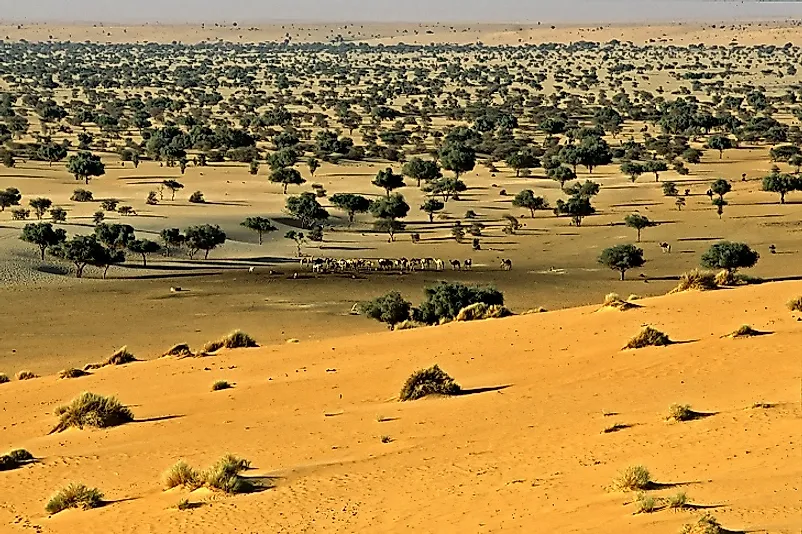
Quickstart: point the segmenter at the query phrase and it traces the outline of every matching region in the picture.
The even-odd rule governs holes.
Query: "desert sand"
[[[624,312],[593,307],[407,331],[342,337],[287,346],[235,350],[200,359],[163,359],[95,371],[92,376],[64,381],[52,376],[0,385],[0,450],[23,446],[38,458],[34,464],[1,474],[3,491],[0,522],[2,532],[216,533],[239,532],[614,532],[673,533],[708,510],[730,531],[792,533],[801,529],[799,497],[799,320],[785,308],[785,301],[802,293],[802,282],[789,282],[702,293],[692,292],[638,301],[642,307]],[[247,476],[269,480],[271,489],[230,498],[204,490],[162,490],[160,474],[181,458],[193,465],[208,465],[228,451],[253,461]],[[75,430],[48,436],[56,420],[53,409],[83,391],[116,395],[135,412],[136,422],[106,430]],[[696,509],[633,515],[635,494],[609,490],[616,473],[631,465],[646,465],[659,486],[649,493],[658,497],[684,491]],[[398,390],[410,371],[437,363],[466,389],[467,395],[399,403]],[[97,510],[64,512],[47,518],[42,504],[56,488],[76,479],[104,491],[107,503]],[[646,323],[668,333],[676,345],[623,351],[622,347]],[[669,423],[664,420],[671,403],[687,403],[705,416],[691,422]],[[767,335],[745,339],[721,338],[745,322]],[[234,384],[233,390],[210,392],[212,382],[222,378]],[[185,497],[196,507],[181,512],[174,507]],[[615,433],[602,432],[614,424],[624,425]]]

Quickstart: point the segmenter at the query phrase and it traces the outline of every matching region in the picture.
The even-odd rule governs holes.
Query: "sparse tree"
[[[301,232],[291,230],[286,233],[285,236],[286,239],[289,239],[295,242],[297,250],[297,256],[300,257],[302,256],[301,248],[305,241],[305,235]]]
[[[780,195],[780,200],[781,204],[785,204],[785,197],[789,192],[802,190],[802,179],[786,174],[782,174],[778,172],[773,172],[763,178],[762,187],[762,191],[776,193]]]
[[[720,159],[724,158],[723,157],[723,152],[734,147],[733,141],[728,137],[720,135],[715,135],[710,137],[708,141],[708,145],[711,149],[718,150],[720,154]]]
[[[6,207],[18,206],[22,198],[20,191],[16,188],[13,187],[9,187],[4,190],[0,190],[0,212],[5,211]]]
[[[433,222],[433,218],[435,213],[441,211],[445,208],[445,204],[441,201],[437,199],[433,198],[429,198],[421,205],[420,209],[425,212],[428,216],[430,223]]]
[[[273,232],[278,230],[268,218],[258,217],[247,217],[240,225],[258,233],[259,246],[263,244],[263,234]]]
[[[86,151],[82,151],[77,154],[70,157],[67,162],[67,171],[75,176],[75,180],[83,179],[88,185],[90,178],[105,175],[105,166],[102,162],[100,157]]]
[[[643,169],[644,167],[645,172],[652,172],[655,176],[655,181],[659,183],[659,173],[667,171],[668,167],[666,162],[662,160],[650,160],[645,163]]]
[[[50,212],[51,220],[55,223],[61,223],[66,221],[67,217],[67,211],[63,208],[58,206],[51,209]]]
[[[637,162],[630,161],[626,161],[620,165],[620,169],[622,173],[630,177],[631,182],[635,182],[639,176],[646,172],[643,165]]]
[[[727,180],[723,179],[718,179],[712,183],[710,190],[711,190],[713,194],[719,195],[719,199],[723,200],[725,194],[729,193],[732,189],[731,184]]]
[[[217,225],[206,225],[193,226],[186,229],[185,234],[185,243],[187,247],[190,258],[193,258],[198,251],[204,251],[204,259],[208,259],[210,251],[225,243],[227,236]]]
[[[184,185],[176,180],[169,179],[163,181],[161,185],[165,188],[171,190],[171,201],[174,201],[176,192],[184,188]]]
[[[22,231],[21,240],[35,245],[39,247],[41,260],[44,261],[45,257],[45,252],[48,248],[57,246],[66,240],[66,231],[62,229],[54,229],[51,223],[36,223],[34,224],[26,224]]]
[[[664,196],[671,197],[676,197],[679,193],[676,183],[672,182],[663,182],[662,188]]]
[[[724,269],[731,273],[739,269],[753,267],[758,261],[761,255],[743,243],[723,241],[711,246],[701,257],[701,263],[702,267],[710,269]]]
[[[36,218],[40,220],[52,205],[52,201],[48,198],[38,198],[30,199],[29,204],[34,211]]]
[[[321,165],[319,161],[315,158],[309,158],[307,165],[311,176],[314,177],[315,173],[319,169]]]
[[[337,208],[345,212],[348,216],[349,224],[353,223],[357,213],[367,213],[371,205],[371,201],[363,196],[349,193],[339,193],[333,195],[330,199],[331,204]]]
[[[384,170],[379,171],[372,182],[372,184],[380,188],[384,189],[388,197],[393,190],[405,187],[403,175],[395,174],[392,169],[388,167]]]
[[[394,329],[396,325],[410,318],[411,307],[411,303],[403,299],[399,292],[394,291],[370,301],[362,303],[359,307],[360,313],[370,318],[387,324],[390,330]]]
[[[412,158],[403,166],[402,171],[403,175],[411,178],[417,181],[417,186],[420,187],[422,182],[429,182],[437,179],[442,178],[442,173],[438,164],[434,161],[423,160],[419,158]]]
[[[641,240],[641,233],[643,229],[650,227],[655,226],[655,223],[650,220],[646,217],[639,214],[632,214],[625,217],[624,221],[626,225],[631,228],[636,229],[637,233],[637,241],[640,242]]]
[[[302,185],[307,181],[301,177],[300,172],[292,168],[283,167],[274,170],[271,174],[269,179],[273,183],[283,184],[283,193],[287,194],[288,185]]]
[[[646,263],[643,257],[643,250],[631,244],[624,244],[608,248],[603,251],[599,258],[599,263],[613,270],[619,271],[621,276],[621,281],[625,280],[625,274],[628,270],[641,267]]]
[[[532,190],[526,189],[516,195],[512,202],[513,206],[529,209],[532,218],[535,218],[535,210],[549,210],[549,205],[545,198],[536,196]]]
[[[136,239],[128,244],[128,250],[136,254],[141,254],[143,261],[143,267],[147,267],[147,255],[157,253],[162,250],[161,244],[147,239]]]
[[[286,200],[286,209],[288,213],[300,221],[302,228],[309,229],[323,221],[329,218],[329,213],[318,203],[315,193],[305,192],[298,196],[291,197]]]

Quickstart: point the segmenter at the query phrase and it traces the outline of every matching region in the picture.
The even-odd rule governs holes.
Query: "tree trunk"
[[[208,256],[210,252],[210,250],[206,250],[205,252],[204,259],[208,259]]]
[[[108,269],[109,271],[110,265],[106,265],[104,268],[103,274],[103,278],[105,281],[107,274]]]
[[[781,204],[785,204],[785,193],[781,193]]]
[[[625,279],[625,270],[622,270],[621,273],[621,281],[624,281]]]
[[[143,268],[145,268],[147,267],[147,263],[146,256],[143,252],[142,256],[143,262]]]
[[[639,228],[637,231],[637,241],[640,242],[641,240],[641,231]]]
[[[85,264],[81,264],[75,263],[77,269],[76,272],[76,278],[82,278],[83,273],[85,266]]]
[[[46,247],[40,247],[41,257],[41,261],[44,261],[45,257],[45,251]]]
[[[288,184],[285,183],[283,187],[283,194],[287,194],[287,192]]]
[[[430,223],[433,223],[433,213],[430,213],[428,214]]]
[[[258,232],[259,238],[259,245],[262,245],[263,243],[263,236],[262,231],[260,231]]]

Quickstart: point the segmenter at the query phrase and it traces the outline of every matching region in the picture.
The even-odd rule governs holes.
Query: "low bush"
[[[90,373],[80,369],[75,368],[71,368],[60,371],[59,376],[60,379],[72,379],[81,377],[90,375]]]
[[[758,336],[762,334],[761,332],[754,329],[748,325],[743,325],[730,334],[729,337],[736,338],[741,338]]]
[[[681,422],[693,420],[698,417],[698,414],[692,410],[690,405],[673,404],[669,408],[669,412],[666,418],[668,421]]]
[[[617,293],[610,293],[605,296],[603,303],[603,308],[610,308],[619,310],[624,311],[635,308],[639,308],[640,306],[629,301],[621,299]]]
[[[127,346],[124,346],[111,355],[104,363],[104,366],[122,365],[138,361],[132,353],[128,351]]]
[[[689,500],[687,496],[683,491],[678,493],[670,496],[665,499],[666,506],[670,509],[676,510],[685,509],[689,504]]]
[[[116,398],[103,396],[88,392],[85,392],[73,399],[69,405],[58,407],[55,413],[61,420],[50,433],[61,432],[71,427],[77,427],[81,429],[85,426],[104,428],[121,425],[133,421],[134,417],[130,409],[121,404]]]
[[[82,484],[71,483],[51,497],[45,507],[46,511],[50,514],[55,514],[67,509],[74,508],[89,509],[98,507],[102,505],[103,494],[97,488],[90,488]]]
[[[38,375],[30,371],[24,370],[26,371],[22,371],[18,372],[16,376],[17,380],[23,381],[24,380],[28,380],[38,378]]]
[[[715,276],[715,281],[718,286],[735,286],[739,284],[739,280],[737,276],[731,271],[725,269],[718,272]]]
[[[92,192],[84,189],[75,189],[73,194],[70,199],[75,202],[90,202],[94,201]]]
[[[190,195],[189,200],[190,203],[194,203],[201,204],[206,202],[203,193],[200,191],[195,191]]]
[[[433,365],[435,366],[417,371],[410,376],[404,384],[400,393],[400,401],[407,401],[417,400],[430,395],[442,395],[447,396],[460,394],[461,390],[460,386],[446,373],[440,369],[438,365]]]
[[[409,330],[422,327],[427,325],[411,320],[406,320],[394,326],[394,330]]]
[[[185,461],[179,461],[163,474],[163,482],[166,489],[170,489],[181,486],[196,489],[202,485],[202,481],[199,473],[190,466]]]
[[[387,324],[390,330],[395,329],[398,324],[406,322],[410,319],[411,304],[403,298],[399,292],[394,291],[370,301],[363,302],[358,305],[358,309],[359,313],[378,321]]]
[[[22,466],[35,460],[34,456],[28,451],[24,449],[16,449],[4,455],[0,455],[0,471],[12,470]]]
[[[10,378],[5,374],[0,373],[0,384],[2,384],[10,382]]]
[[[239,475],[250,467],[250,462],[246,460],[238,458],[229,454],[220,459],[217,463],[204,472],[202,476],[204,485],[212,489],[220,490],[226,493],[232,494],[248,492],[252,489],[252,485],[246,480]]]
[[[802,297],[798,297],[790,300],[787,304],[788,309],[793,312],[802,312]]]
[[[636,513],[652,513],[660,509],[659,500],[642,492],[637,495],[636,502],[638,506],[638,509]]]
[[[705,513],[696,523],[689,523],[684,525],[679,534],[723,534],[726,532],[716,518],[709,513]]]
[[[613,488],[622,491],[626,491],[645,490],[649,488],[652,483],[651,475],[646,467],[642,466],[631,466],[620,472],[613,482]]]
[[[189,345],[185,343],[181,343],[174,346],[164,353],[162,357],[179,357],[177,358],[193,357],[194,355],[191,350]]]
[[[227,336],[219,340],[209,342],[204,345],[203,352],[210,353],[215,352],[222,348],[234,349],[239,348],[247,348],[258,347],[256,341],[247,334],[241,331],[237,330]]]
[[[638,334],[630,340],[624,348],[627,349],[638,349],[653,346],[665,346],[671,344],[669,337],[665,334],[651,327],[647,326]]]
[[[493,287],[473,286],[466,285],[459,283],[441,282],[425,289],[425,300],[419,308],[413,311],[413,319],[426,324],[432,325],[447,321],[453,320],[461,310],[473,304],[483,303],[489,306],[495,305],[504,306],[504,295]]]
[[[695,269],[685,273],[680,277],[680,281],[678,285],[671,293],[681,292],[694,290],[701,291],[715,290],[719,287],[716,281],[716,274],[712,272]]]
[[[212,391],[219,391],[228,389],[232,388],[232,386],[229,382],[221,380],[220,381],[216,381],[212,386]]]
[[[461,322],[508,317],[513,315],[511,311],[504,306],[496,305],[490,305],[480,302],[468,306],[459,311],[454,320]]]

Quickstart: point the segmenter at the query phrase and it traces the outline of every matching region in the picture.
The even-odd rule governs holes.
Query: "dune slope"
[[[383,333],[293,345],[229,351],[208,358],[152,361],[94,371],[92,376],[67,380],[49,377],[0,385],[0,452],[23,446],[39,458],[39,462],[0,474],[0,531],[145,533],[308,532],[622,532],[673,533],[708,510],[729,530],[757,532],[800,532],[799,398],[801,325],[784,303],[802,292],[802,282],[787,282],[706,293],[687,293],[640,301],[643,307],[625,312],[587,308],[391,333]],[[228,451],[251,460],[254,468],[245,474],[273,485],[269,490],[227,497],[204,490],[162,490],[160,474],[179,459],[204,468]],[[54,409],[83,391],[115,395],[132,409],[138,421],[108,430],[74,430],[48,435],[56,420]],[[684,491],[694,504],[715,508],[636,515],[635,494],[609,490],[617,471],[638,463],[648,467],[659,486],[648,493],[658,498]],[[398,390],[412,370],[437,363],[469,391],[465,396],[398,403]],[[52,492],[72,480],[96,486],[105,493],[106,505],[92,511],[66,511],[48,518],[43,505]],[[623,352],[622,346],[647,323],[668,333],[676,345]],[[671,403],[688,404],[706,416],[682,424],[664,421]],[[722,337],[745,323],[771,334],[745,339]],[[231,390],[211,392],[212,382],[223,379],[235,384]],[[187,511],[175,509],[183,498],[195,505]],[[625,427],[616,432],[602,432],[616,423]]]

